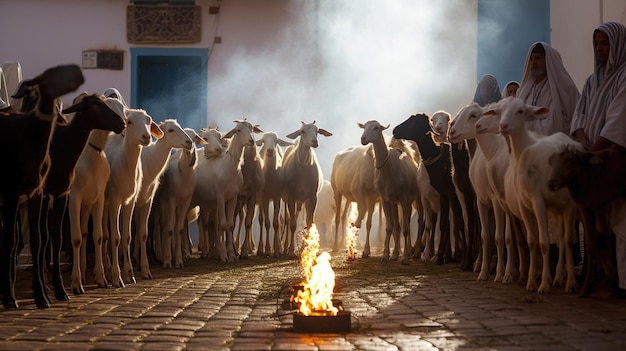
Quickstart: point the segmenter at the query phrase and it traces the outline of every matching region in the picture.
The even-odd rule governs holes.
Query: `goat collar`
[[[374,166],[378,169],[380,169],[386,165],[390,157],[391,151],[392,150],[388,150],[387,155],[382,164]]]
[[[104,150],[96,146],[90,142],[87,144],[94,149],[97,153],[102,153],[103,151]]]
[[[442,144],[439,148],[440,150],[438,155],[431,159],[423,160],[424,165],[427,166],[434,164],[436,162],[442,157],[444,148]]]

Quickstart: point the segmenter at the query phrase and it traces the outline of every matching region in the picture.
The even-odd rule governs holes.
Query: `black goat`
[[[42,210],[40,216],[33,216],[29,207],[29,224],[32,236],[34,230],[39,229],[39,235],[42,243],[52,240],[53,283],[56,300],[68,302],[69,298],[64,288],[60,268],[60,251],[61,247],[63,222],[68,202],[69,191],[74,177],[74,171],[78,160],[86,144],[91,131],[95,129],[112,131],[119,134],[125,129],[125,120],[108,107],[102,97],[96,94],[91,95],[81,94],[75,100],[75,104],[63,111],[63,113],[76,113],[68,125],[55,128],[49,150],[51,165],[43,191],[43,199],[35,201],[42,201]],[[39,274],[43,273],[47,261],[44,256],[35,258],[33,264],[39,266]],[[49,201],[52,201],[51,212],[47,211],[49,207]],[[35,293],[46,295],[45,286],[43,291]],[[45,281],[43,275],[39,278]]]
[[[77,89],[85,80],[78,65],[64,65],[51,68],[33,79],[22,82],[21,88],[13,97],[18,98],[22,97],[32,88],[36,89],[38,96],[36,108],[30,112],[20,112],[13,109],[0,113],[0,148],[3,152],[0,161],[3,165],[3,170],[0,174],[0,192],[2,196],[2,231],[0,232],[3,248],[0,254],[0,291],[3,305],[8,308],[17,308],[18,304],[15,298],[14,289],[16,275],[18,232],[16,225],[16,218],[19,196],[25,195],[31,198],[37,194],[41,194],[50,168],[49,152],[50,138],[59,117],[57,98]],[[37,271],[33,278],[34,297],[38,307],[44,307],[49,304],[45,296],[37,295],[37,291],[43,291],[45,284],[39,279],[40,275]],[[31,235],[30,245],[33,258],[43,251],[37,235]],[[41,202],[37,209],[41,210]],[[32,207],[37,210],[35,203]]]
[[[436,264],[444,264],[444,253],[450,249],[449,236],[450,232],[449,211],[452,206],[456,230],[455,237],[460,246],[456,253],[466,255],[467,249],[466,237],[463,233],[465,226],[461,207],[452,178],[451,169],[452,169],[450,144],[444,143],[436,145],[431,136],[432,130],[429,116],[425,114],[417,114],[411,116],[393,129],[393,136],[398,139],[414,140],[417,144],[430,178],[431,185],[439,192],[441,199],[440,205],[441,217],[440,225],[441,237]],[[465,262],[466,258],[462,257],[460,261]]]

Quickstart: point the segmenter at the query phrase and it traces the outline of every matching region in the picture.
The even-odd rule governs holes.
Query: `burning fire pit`
[[[295,332],[314,333],[345,333],[351,331],[351,316],[350,312],[344,311],[339,311],[337,315],[332,316],[306,316],[301,313],[295,313],[293,316],[293,328]]]
[[[297,306],[298,310],[293,316],[293,327],[295,332],[322,333],[338,333],[351,331],[351,313],[343,310],[343,305],[341,301],[332,299],[335,282],[335,274],[330,264],[331,255],[326,251],[318,255],[319,247],[319,233],[313,224],[304,239],[304,247],[301,254],[301,270],[305,280],[302,284],[294,286],[293,293],[290,300]]]

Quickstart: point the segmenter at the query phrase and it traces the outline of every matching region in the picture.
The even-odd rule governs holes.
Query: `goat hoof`
[[[55,293],[55,297],[57,301],[70,301],[70,298],[65,291],[63,291],[61,292]]]
[[[2,302],[3,306],[8,309],[15,309],[19,308],[19,306],[16,300],[10,299],[3,299]]]
[[[50,307],[50,303],[46,300],[48,299],[42,298],[41,297],[35,299],[35,302],[38,309],[46,309]]]
[[[81,295],[85,293],[84,289],[82,286],[78,288],[73,288],[72,291],[74,295]]]

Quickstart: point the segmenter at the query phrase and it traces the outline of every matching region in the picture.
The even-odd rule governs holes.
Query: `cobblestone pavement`
[[[236,263],[222,264],[195,257],[188,260],[184,269],[152,269],[154,280],[139,279],[137,283],[120,289],[102,289],[88,282],[85,295],[72,297],[70,302],[55,302],[51,308],[39,311],[30,297],[30,274],[28,267],[20,266],[17,290],[20,306],[17,310],[0,309],[0,350],[353,350],[626,350],[626,301],[611,298],[607,287],[600,285],[591,298],[584,299],[555,288],[548,294],[527,293],[521,285],[476,281],[477,273],[460,272],[455,264],[441,266],[413,261],[407,267],[395,262],[381,263],[378,257],[347,262],[341,257],[334,257],[332,262],[336,275],[335,296],[351,314],[352,331],[348,333],[310,334],[293,332],[292,311],[287,308],[291,286],[301,281],[297,261],[254,257]]]

